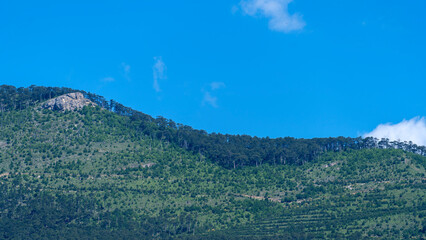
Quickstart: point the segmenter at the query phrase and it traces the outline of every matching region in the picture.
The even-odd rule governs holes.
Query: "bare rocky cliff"
[[[49,100],[42,104],[42,108],[59,111],[69,111],[78,110],[84,107],[85,106],[96,106],[96,104],[91,101],[83,96],[83,94],[79,92],[74,92],[76,93],[69,93]]]

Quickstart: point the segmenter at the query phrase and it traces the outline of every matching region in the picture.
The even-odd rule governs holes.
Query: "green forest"
[[[99,106],[64,112],[43,109],[39,106],[46,100],[78,90],[64,88],[32,86],[27,88],[18,88],[2,85],[0,89],[0,239],[421,239],[426,237],[426,148],[407,142],[391,142],[387,139],[359,138],[328,138],[298,139],[290,137],[273,139],[248,136],[210,133],[177,123],[162,117],[155,118],[95,94],[79,91]]]

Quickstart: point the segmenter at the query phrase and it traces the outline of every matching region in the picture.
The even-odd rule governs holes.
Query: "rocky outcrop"
[[[83,96],[83,94],[79,92],[74,92],[76,93],[69,93],[49,100],[45,102],[42,106],[43,108],[52,110],[61,111],[69,111],[78,110],[86,106],[96,106],[96,104],[91,101]]]

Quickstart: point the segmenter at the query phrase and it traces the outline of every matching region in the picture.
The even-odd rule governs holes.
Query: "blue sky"
[[[285,0],[149,1],[35,1],[1,0],[0,5],[0,83],[18,86],[40,85],[51,86],[64,86],[93,92],[154,116],[160,115],[191,126],[211,132],[277,137],[284,136],[303,137],[358,136],[371,131],[380,123],[399,123],[404,119],[426,116],[425,92],[426,88],[426,0],[401,1],[385,0],[329,1]]]

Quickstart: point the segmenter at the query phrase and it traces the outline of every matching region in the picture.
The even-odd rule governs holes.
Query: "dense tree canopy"
[[[82,92],[86,97],[100,106],[121,116],[127,117],[132,121],[132,125],[138,130],[155,139],[168,141],[202,156],[227,168],[234,168],[246,166],[258,166],[264,164],[292,164],[301,165],[307,162],[314,160],[322,153],[330,151],[345,151],[349,149],[395,148],[426,156],[426,147],[413,144],[409,142],[391,142],[385,139],[339,137],[329,138],[297,139],[290,137],[272,139],[267,137],[261,138],[244,135],[235,135],[211,133],[201,130],[196,130],[188,126],[176,123],[172,120],[161,117],[154,118],[148,115],[125,106],[113,100],[108,100],[101,96],[83,91],[67,88],[32,86],[25,88],[16,88],[12,86],[2,85],[0,88],[1,110],[23,109],[48,99],[70,92]]]

